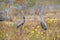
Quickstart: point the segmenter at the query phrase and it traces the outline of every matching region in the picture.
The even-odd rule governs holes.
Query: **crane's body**
[[[17,25],[17,28],[21,27],[25,22],[25,17],[22,17],[24,18],[20,20]]]
[[[42,22],[41,21],[41,25],[44,30],[47,30],[46,25]]]

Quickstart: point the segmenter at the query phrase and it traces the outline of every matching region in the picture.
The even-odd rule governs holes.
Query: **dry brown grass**
[[[10,22],[10,21],[3,21],[3,22],[0,22],[0,40],[60,40],[60,20],[56,19],[49,18],[51,15],[49,17],[45,15],[45,20],[47,24],[48,30],[45,31],[45,30],[42,29],[40,25],[40,21],[36,19],[36,20],[30,20],[28,19],[26,20],[25,24],[22,26],[22,30],[20,30],[20,28],[17,29],[16,26],[17,25],[17,20],[16,19],[14,19],[15,20],[15,22]],[[47,14],[48,16],[49,14]],[[54,13],[53,15],[55,15]],[[49,19],[48,18],[49,18]]]

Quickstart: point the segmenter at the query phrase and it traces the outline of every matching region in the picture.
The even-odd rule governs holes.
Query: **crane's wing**
[[[41,22],[41,27],[45,30],[47,30],[46,24],[43,22]]]

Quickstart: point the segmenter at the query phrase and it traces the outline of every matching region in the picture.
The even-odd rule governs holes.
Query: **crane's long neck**
[[[40,21],[43,22],[44,22],[44,19],[42,13],[43,15],[44,11],[43,9],[39,14],[40,18]]]
[[[41,22],[44,22],[43,16],[41,14],[40,17]]]
[[[45,12],[45,10],[43,8],[39,14],[40,18],[40,21],[45,23],[43,16],[43,15]]]
[[[24,21],[25,23],[25,16],[23,16]]]
[[[45,13],[45,9],[46,8],[42,7],[41,12],[39,14],[41,21],[44,22],[43,14]]]

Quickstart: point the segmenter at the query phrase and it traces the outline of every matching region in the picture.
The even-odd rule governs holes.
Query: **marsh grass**
[[[60,40],[60,25],[59,25],[60,20],[58,20],[57,18],[47,18],[45,20],[47,24],[48,30],[45,31],[45,30],[42,29],[40,25],[40,22],[37,20],[37,22],[34,21],[28,21],[28,20],[25,22],[25,24],[22,26],[22,33],[21,31],[20,28],[16,29],[16,24],[14,22],[4,21],[3,22],[0,22],[0,40]],[[52,15],[52,14],[51,14]],[[27,21],[28,21],[28,22]],[[21,33],[21,34],[20,34]]]

